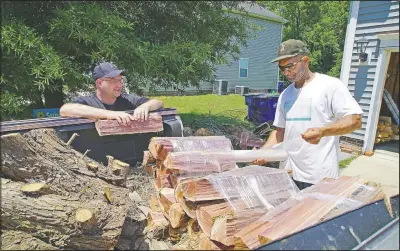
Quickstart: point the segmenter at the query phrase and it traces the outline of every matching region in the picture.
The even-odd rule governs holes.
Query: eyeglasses
[[[296,64],[303,60],[304,57],[301,58],[301,59],[294,63],[290,63],[284,66],[282,66],[278,65],[280,70],[283,72],[287,71],[285,70],[291,71],[295,68]]]
[[[103,81],[105,81],[111,84],[117,84],[121,83],[122,84],[124,83],[124,79],[122,78],[120,79],[103,79]]]

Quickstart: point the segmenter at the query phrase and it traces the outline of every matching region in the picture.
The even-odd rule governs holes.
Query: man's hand
[[[134,115],[133,113],[134,120],[139,120],[141,122],[146,121],[148,119],[149,115],[149,106],[145,104],[142,104],[134,110]]]
[[[265,165],[267,162],[267,160],[263,158],[261,158],[254,161],[250,163],[252,164],[255,165]],[[251,150],[257,150],[257,148],[255,147]]]
[[[314,144],[318,144],[323,136],[323,132],[322,128],[308,128],[305,133],[301,134],[302,138],[309,143]]]
[[[107,119],[116,119],[119,124],[126,126],[131,122],[129,121],[135,120],[133,116],[125,112],[119,111],[109,111],[109,116],[107,116]]]

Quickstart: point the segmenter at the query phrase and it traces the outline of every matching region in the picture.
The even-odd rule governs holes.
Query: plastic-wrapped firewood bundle
[[[175,152],[198,151],[206,150],[211,151],[221,151],[232,150],[232,145],[230,140],[224,136],[194,136],[192,137],[155,137],[151,139],[149,146],[149,150],[153,157],[158,160],[164,161],[167,156],[168,152]]]
[[[291,234],[312,226],[318,223],[355,209],[365,204],[384,198],[384,194],[378,185],[357,177],[351,177],[343,176],[338,179],[326,179],[309,188],[303,190],[285,202],[274,208],[264,215],[255,221],[241,229],[242,230],[234,235],[235,249],[254,249]]]
[[[234,246],[234,241],[233,236],[237,232],[246,224],[253,222],[264,214],[270,209],[282,203],[297,193],[298,189],[289,176],[286,171],[272,168],[257,166],[254,165],[219,173],[212,174],[198,179],[187,180],[179,184],[175,191],[176,200],[180,202],[188,216],[196,219],[205,235],[213,241],[217,241],[227,247]]]

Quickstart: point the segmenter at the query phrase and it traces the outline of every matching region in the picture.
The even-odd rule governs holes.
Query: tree
[[[145,86],[151,90],[157,87],[171,87],[177,89],[188,86],[198,86],[201,81],[209,81],[213,76],[216,65],[226,62],[229,56],[237,58],[240,52],[239,48],[246,45],[246,41],[252,34],[245,16],[230,15],[226,12],[233,9],[244,10],[237,7],[241,2],[219,1],[130,1],[100,1],[96,2],[54,1],[23,2],[19,1],[2,1],[3,19],[1,48],[3,55],[1,82],[1,95],[7,98],[1,100],[2,109],[2,120],[16,118],[19,112],[29,104],[29,108],[59,107],[69,98],[66,94],[90,89],[94,85],[90,75],[95,64],[103,60],[110,61],[127,70],[128,88],[135,91]]]
[[[284,27],[283,36],[283,40],[292,39],[298,39],[304,41],[308,46],[310,50],[310,56],[311,60],[310,64],[311,70],[339,77],[344,45],[349,6],[349,1],[297,1],[293,2],[289,1],[260,1],[260,4],[264,4],[272,11],[281,16],[289,21]]]

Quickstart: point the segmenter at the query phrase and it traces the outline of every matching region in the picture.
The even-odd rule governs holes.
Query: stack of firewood
[[[195,249],[210,250],[254,249],[268,243],[365,204],[383,198],[383,193],[377,185],[359,178],[342,177],[338,179],[328,179],[300,192],[285,170],[258,166],[247,166],[239,169],[226,154],[217,154],[218,152],[229,151],[233,148],[228,138],[217,136],[205,136],[207,137],[153,138],[150,143],[149,150],[145,152],[143,164],[150,175],[155,178],[154,186],[158,189],[149,202],[151,211],[148,215],[147,232],[157,239],[169,239],[174,245],[173,250],[191,250]]]
[[[399,129],[398,125],[392,123],[392,121],[391,117],[381,116],[380,115],[375,139],[375,143],[378,143],[390,141],[395,139],[397,134],[398,136],[399,134]]]

